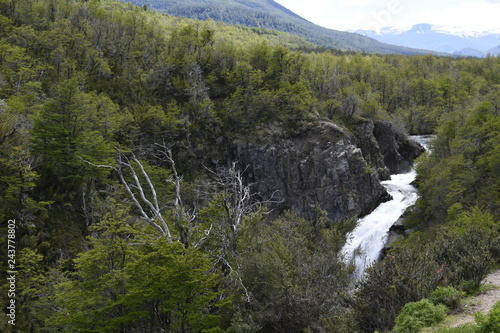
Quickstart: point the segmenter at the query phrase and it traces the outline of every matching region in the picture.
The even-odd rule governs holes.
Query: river
[[[353,262],[356,266],[355,274],[359,279],[364,273],[365,269],[378,259],[387,239],[389,229],[402,215],[408,207],[412,206],[418,200],[418,190],[411,184],[415,179],[417,175],[415,169],[408,173],[391,175],[391,179],[381,183],[392,197],[392,200],[382,203],[373,211],[358,221],[358,226],[349,234],[348,241],[343,250],[347,259]],[[413,139],[421,144],[427,149],[428,136],[412,136]]]

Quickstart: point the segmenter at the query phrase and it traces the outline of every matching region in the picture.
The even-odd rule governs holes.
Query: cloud
[[[387,26],[402,27],[410,27],[415,24],[422,23],[430,23],[436,25],[469,26],[484,26],[500,28],[498,17],[500,10],[500,0],[422,0],[418,1],[410,0],[292,0],[276,0],[282,5],[308,20],[322,26],[338,30],[361,29],[379,29]]]
[[[468,0],[470,1],[464,1],[454,6],[449,5],[443,8],[436,8],[430,7],[417,11],[411,12],[402,19],[416,23],[429,23],[437,25],[466,26],[482,26],[499,27],[498,14],[500,11],[500,1],[487,0],[478,2]]]
[[[355,7],[365,7],[374,6],[372,5],[376,3],[379,1],[369,0],[354,0],[344,1],[340,0],[335,2],[338,8],[343,9]]]

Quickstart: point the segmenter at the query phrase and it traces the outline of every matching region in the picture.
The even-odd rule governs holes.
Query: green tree
[[[220,316],[216,314],[219,307],[227,305],[227,301],[220,301],[216,286],[220,283],[217,275],[209,272],[211,268],[211,263],[206,256],[194,248],[186,248],[179,242],[169,243],[163,238],[149,246],[145,246],[139,259],[128,266],[127,273],[131,278],[128,284],[128,292],[125,299],[134,305],[136,309],[140,309],[137,314],[141,317],[144,325],[153,329],[162,329],[174,332],[199,332],[203,330],[216,329],[220,323]]]
[[[28,248],[24,248],[19,252],[18,259],[17,289],[19,294],[17,299],[19,308],[18,315],[16,318],[16,332],[30,332],[37,333],[46,331],[45,320],[55,313],[55,309],[50,298],[55,292],[55,285],[65,279],[61,272],[53,268],[48,268],[43,262],[43,256]]]
[[[112,135],[116,127],[114,127],[116,107],[108,98],[94,94],[82,92],[81,83],[79,77],[74,77],[56,86],[54,98],[47,102],[35,124],[32,132],[33,138],[33,148],[43,159],[43,171],[46,184],[53,187],[52,193],[63,194],[76,189],[80,186],[84,178],[98,175],[99,171],[86,165],[81,159],[101,162],[109,160],[114,154],[111,145]]]
[[[150,232],[137,225],[133,226],[131,217],[123,207],[118,206],[116,212],[106,214],[102,221],[95,224],[90,228],[95,235],[89,238],[91,249],[81,254],[74,260],[75,272],[69,275],[67,281],[59,284],[53,299],[60,311],[48,320],[49,325],[73,332],[132,332],[136,330],[167,330],[173,332],[198,332],[204,329],[211,329],[215,332],[219,324],[219,317],[216,313],[217,308],[226,304],[220,300],[217,290],[218,276],[209,272],[211,263],[204,255],[193,248],[187,249],[179,242],[170,243],[166,239],[147,236]]]
[[[47,321],[49,325],[63,328],[64,330],[78,332],[127,332],[130,323],[137,319],[134,309],[123,302],[123,297],[127,293],[126,286],[128,277],[125,273],[125,266],[138,258],[138,248],[128,243],[135,241],[137,233],[128,223],[130,219],[122,207],[114,215],[108,213],[101,222],[94,224],[90,229],[97,235],[89,239],[91,248],[89,251],[82,253],[74,260],[75,272],[70,274],[66,281],[56,286],[56,294],[52,297],[60,310]]]
[[[342,230],[342,224],[328,228],[324,215],[315,226],[291,213],[288,213],[269,224],[261,219],[250,220],[244,225],[238,246],[238,253],[235,266],[239,268],[243,290],[239,294],[241,303],[237,310],[236,318],[242,318],[243,322],[254,323],[260,332],[274,332],[301,331],[311,329],[323,320],[325,324],[346,316],[339,305],[342,301],[343,291],[348,285],[350,279],[347,268],[340,258],[336,255],[345,241],[345,235]],[[237,331],[244,327],[235,322],[234,326]]]
[[[469,111],[458,109],[446,118],[442,119],[437,131],[438,136],[432,145],[433,153],[427,156],[418,166],[419,173],[426,176],[419,178],[420,188],[423,198],[418,204],[425,219],[434,222],[445,219],[449,208],[455,204],[459,204],[466,209],[476,206],[484,206],[497,217],[500,211],[498,192],[499,184],[496,175],[499,168],[498,162],[499,151],[498,147],[499,141],[500,118],[495,113],[493,105],[488,101],[484,101],[477,104],[473,110]]]
[[[302,124],[312,112],[316,103],[311,94],[310,88],[306,82],[301,81],[291,85],[288,81],[281,84],[279,89],[275,93],[277,118],[282,125],[285,131],[289,133],[300,131]]]

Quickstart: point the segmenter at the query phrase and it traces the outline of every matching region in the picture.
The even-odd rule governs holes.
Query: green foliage
[[[445,305],[448,309],[452,310],[458,307],[460,303],[460,301],[464,295],[464,293],[452,287],[439,287],[430,294],[428,298],[432,303]]]
[[[321,319],[324,325],[347,316],[345,311],[339,306],[343,296],[343,291],[349,284],[349,277],[347,268],[341,260],[335,256],[345,241],[345,235],[334,227],[325,230],[320,224],[317,229],[308,222],[289,213],[266,226],[263,221],[254,221],[245,225],[238,246],[237,263],[242,276],[241,281],[245,289],[238,293],[241,297],[236,318],[243,318],[242,322],[253,323],[262,332],[300,330],[311,328]],[[234,331],[246,331],[240,322],[233,322]]]
[[[56,92],[54,98],[46,103],[33,129],[33,148],[42,156],[45,168],[49,169],[59,178],[69,181],[73,178],[79,178],[85,175],[85,171],[90,172],[81,159],[104,160],[112,153],[110,142],[113,132],[116,128],[113,117],[117,107],[105,96],[98,96],[94,94],[87,94],[82,92],[78,78],[74,77],[55,87]]]
[[[464,280],[460,286],[460,289],[464,291],[464,293],[468,294],[469,295],[474,295],[478,293],[480,286],[477,280],[466,280],[465,282]]]
[[[494,264],[496,255],[498,251],[498,236],[486,231],[479,229],[471,228],[461,236],[452,230],[448,232],[444,232],[432,245],[432,250],[436,260],[444,265],[447,273],[447,279],[449,284],[458,288],[466,281],[468,286],[467,291],[470,292],[479,288],[481,282],[486,276]]]
[[[445,300],[451,306],[458,301],[459,294],[451,293],[451,289],[436,289],[443,285],[451,287],[470,293],[476,291],[496,261],[498,250],[498,234],[491,231],[491,214],[475,209],[473,211],[461,214],[457,221],[461,221],[461,227],[442,227],[435,237],[415,233],[401,246],[395,247],[382,262],[376,264],[369,269],[365,280],[361,282],[353,305],[359,327],[363,330],[369,331],[377,329],[382,331],[390,328],[393,324],[397,314],[406,303],[430,297]],[[446,295],[446,291],[450,291],[451,295]]]
[[[485,316],[483,315],[478,315],[476,318],[477,328],[476,332],[481,333],[496,333],[500,332],[500,303],[496,303],[492,310]]]
[[[58,281],[58,274],[52,270],[48,271],[43,267],[42,262],[43,256],[28,248],[24,248],[18,252],[15,258],[18,265],[16,266],[15,283],[16,288],[13,290],[16,294],[15,300],[16,309],[15,326],[9,325],[2,327],[2,331],[7,332],[41,332],[46,318],[51,315],[53,310],[49,298],[54,290],[52,285]]]
[[[396,319],[396,325],[393,330],[394,333],[412,333],[419,332],[422,328],[431,326],[440,322],[445,318],[448,311],[447,307],[441,304],[436,305],[431,303],[428,299],[424,299],[417,302],[412,302],[405,305]]]
[[[35,213],[44,207],[44,202],[38,202],[32,197],[32,193],[39,175],[34,169],[33,158],[26,142],[26,133],[22,133],[19,124],[19,119],[5,112],[0,111],[0,118],[2,122],[4,140],[0,141],[0,187],[1,191],[0,198],[2,205],[0,209],[0,217],[1,219],[18,217],[26,222],[33,222]]]
[[[433,144],[434,153],[430,155],[419,164],[419,173],[427,175],[419,180],[423,197],[420,210],[425,219],[429,221],[442,220],[446,218],[445,212],[458,204],[466,209],[475,206],[487,208],[495,216],[499,215],[498,180],[498,164],[497,166],[500,122],[497,111],[492,107],[490,102],[486,101],[471,112],[457,111],[441,121],[438,130],[438,137]]]
[[[89,331],[98,332],[111,332],[125,326],[132,320],[129,316],[134,316],[127,304],[123,304],[122,299],[127,292],[125,286],[128,278],[125,273],[125,266],[138,257],[137,249],[128,244],[128,239],[133,239],[136,232],[128,225],[123,210],[114,217],[110,215],[105,216],[102,222],[94,225],[93,230],[98,233],[98,237],[94,237],[90,239],[92,247],[89,251],[80,254],[75,261],[75,273],[64,282],[57,285],[57,294],[53,296],[55,302],[61,310],[48,320],[49,325],[57,326],[75,332]]]
[[[214,314],[217,308],[228,303],[217,301],[220,293],[211,291],[219,284],[217,275],[209,273],[212,264],[204,255],[193,248],[187,249],[180,243],[169,244],[163,239],[150,247],[144,248],[145,252],[138,260],[131,264],[126,274],[130,275],[129,292],[125,297],[128,301],[136,305],[140,311],[139,315],[150,319],[152,314],[158,311],[151,326],[156,326],[180,332],[198,332],[202,330],[217,327],[220,317]]]
[[[386,331],[392,327],[397,316],[405,304],[418,301],[426,297],[442,283],[445,278],[445,272],[429,251],[421,245],[417,245],[412,248],[402,248],[395,256],[391,253],[381,262],[374,265],[368,270],[366,278],[361,281],[353,302],[353,309],[360,332],[371,332],[375,330]]]
[[[90,238],[91,249],[79,255],[75,261],[75,272],[67,280],[57,286],[58,292],[53,298],[59,309],[48,321],[50,325],[74,332],[105,332],[130,331],[137,327],[146,327],[152,330],[162,329],[174,332],[194,332],[217,327],[220,317],[214,313],[216,308],[226,304],[218,299],[219,293],[212,291],[219,282],[217,276],[209,272],[211,265],[209,260],[195,249],[186,249],[181,243],[167,243],[162,237],[159,241],[145,236],[127,223],[129,218],[122,207],[114,215],[107,214],[102,221],[92,226],[92,231],[97,235]]]
[[[437,287],[445,284],[464,289],[475,289],[500,253],[498,238],[500,152],[499,148],[500,58],[466,59],[420,56],[341,54],[323,50],[311,51],[311,45],[299,37],[260,28],[248,28],[165,16],[145,8],[112,1],[0,0],[0,220],[17,219],[20,267],[23,331],[216,331],[223,326],[239,331],[282,331],[313,330],[347,331],[356,324],[363,330],[388,330],[404,304],[426,297]],[[421,200],[413,216],[417,230],[432,224],[432,231],[411,234],[405,248],[395,249],[383,263],[377,264],[360,284],[352,304],[346,290],[352,286],[348,269],[339,256],[350,223],[331,225],[320,213],[317,221],[308,222],[288,213],[271,222],[253,198],[235,195],[228,184],[217,183],[207,168],[225,163],[236,142],[271,141],[275,136],[295,139],[308,122],[334,120],[341,128],[360,121],[392,119],[403,132],[438,134],[431,153],[419,163]],[[150,198],[155,187],[162,217],[175,227],[173,238],[186,240],[183,245],[161,241],[139,222],[139,208],[129,206],[116,172],[116,148],[141,162],[154,186],[144,186],[144,195]],[[183,187],[176,196],[171,185],[172,163],[160,153],[157,143],[171,146]],[[123,168],[126,181],[134,181],[130,169]],[[231,296],[235,299],[232,309],[224,307]],[[146,185],[145,175],[139,173],[138,181]],[[138,184],[130,190],[139,197]],[[52,327],[43,327],[46,317]]]

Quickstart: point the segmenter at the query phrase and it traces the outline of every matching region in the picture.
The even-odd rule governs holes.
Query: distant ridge
[[[498,50],[497,48],[500,44],[500,29],[496,29],[484,30],[479,28],[475,31],[467,30],[463,28],[457,27],[438,26],[429,24],[416,24],[410,28],[402,29],[398,28],[386,27],[377,32],[369,30],[358,30],[354,32],[376,39],[381,42],[393,44],[408,47],[425,49],[453,54],[460,56],[468,56],[483,57],[489,54],[498,55]]]
[[[386,44],[371,38],[357,34],[324,28],[310,22],[272,0],[134,0],[128,1],[120,0],[126,2],[130,2],[139,6],[146,5],[150,8],[162,13],[194,19],[203,20],[211,19],[229,24],[268,29],[273,29],[302,37],[306,40],[320,47],[349,51],[370,53],[416,55],[421,54],[437,53],[437,52],[404,47]]]

